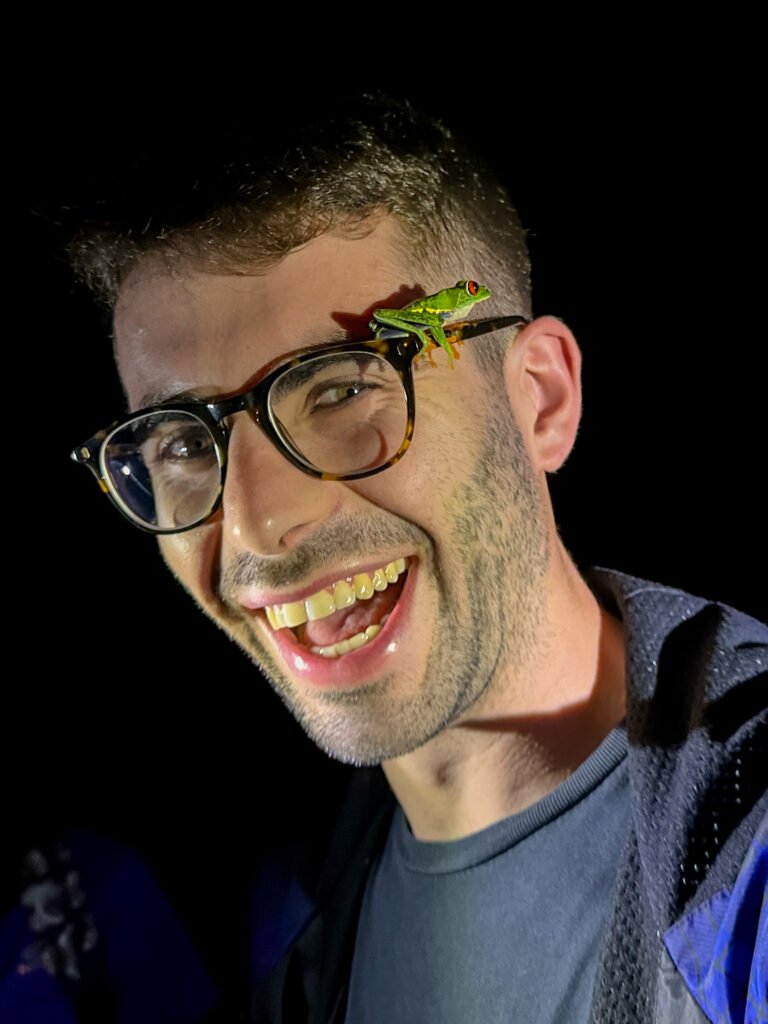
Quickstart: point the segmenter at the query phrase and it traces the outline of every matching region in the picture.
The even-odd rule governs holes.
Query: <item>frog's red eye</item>
[[[479,290],[479,286],[476,281],[471,280],[466,281],[466,290],[470,296],[474,296],[478,294]]]

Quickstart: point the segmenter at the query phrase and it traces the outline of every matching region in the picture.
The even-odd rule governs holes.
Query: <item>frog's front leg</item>
[[[440,316],[433,313],[398,310],[378,309],[373,311],[373,318],[370,323],[371,330],[377,331],[376,322],[415,334],[422,343],[422,352],[435,341],[448,353],[450,363],[453,364],[453,352],[448,342],[442,326],[442,320]],[[430,338],[422,327],[416,325],[422,325],[429,328],[433,338]]]

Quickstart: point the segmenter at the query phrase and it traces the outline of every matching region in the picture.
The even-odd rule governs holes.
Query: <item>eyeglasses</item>
[[[94,436],[70,453],[74,460],[89,467],[120,512],[139,528],[157,534],[181,533],[199,526],[218,510],[224,489],[230,428],[226,421],[235,413],[246,411],[288,462],[309,475],[326,480],[353,480],[373,475],[398,462],[411,444],[415,418],[413,363],[423,350],[421,340],[404,331],[385,329],[378,338],[311,349],[284,361],[250,389],[225,399],[163,404],[137,411]],[[529,322],[524,316],[506,316],[445,326],[450,344]]]

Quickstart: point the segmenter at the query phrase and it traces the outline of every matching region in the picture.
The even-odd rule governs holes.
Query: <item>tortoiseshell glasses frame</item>
[[[274,367],[253,386],[240,393],[220,399],[203,399],[179,403],[171,401],[139,410],[114,423],[78,446],[71,454],[73,460],[91,469],[103,490],[122,514],[140,529],[159,535],[179,533],[196,528],[212,516],[220,506],[225,485],[230,428],[225,421],[235,413],[247,411],[273,445],[293,466],[314,477],[327,480],[354,480],[380,473],[399,461],[410,446],[415,424],[414,362],[422,353],[422,343],[414,334],[386,328],[379,337],[368,340],[334,343],[298,352]],[[399,378],[407,406],[402,439],[395,451],[394,444],[387,447],[387,458],[351,472],[335,472],[313,465],[293,443],[291,435],[274,415],[270,400],[278,383],[289,373],[309,362],[347,354],[378,357],[392,367]],[[131,447],[122,438],[141,437],[161,421],[165,422],[177,415],[198,430],[204,426],[203,439],[214,447],[205,451],[218,463],[218,479],[203,496],[201,508],[185,518],[174,506],[172,526],[157,523],[156,501],[150,472],[144,478],[127,467],[122,455]],[[519,314],[445,325],[444,329],[450,344],[461,343],[505,328],[520,327],[530,320]],[[189,466],[198,450],[182,445],[182,452]],[[133,454],[143,459],[135,442],[132,447]],[[137,482],[127,486],[123,473]]]

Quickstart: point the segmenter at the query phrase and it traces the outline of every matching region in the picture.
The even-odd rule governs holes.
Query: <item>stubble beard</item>
[[[406,670],[389,674],[359,689],[319,691],[310,695],[300,692],[250,625],[246,641],[235,637],[258,666],[309,737],[330,757],[350,765],[374,765],[408,754],[439,734],[503,678],[507,688],[534,656],[545,612],[549,538],[541,497],[522,436],[507,408],[487,419],[470,477],[455,488],[447,504],[453,526],[448,551],[441,561],[431,538],[418,526],[387,512],[373,518],[342,517],[316,533],[283,569],[286,584],[328,564],[347,564],[378,550],[416,549],[420,554],[418,572],[425,575],[437,600],[435,627],[422,678]],[[250,569],[246,563],[230,571],[230,582],[246,583]],[[417,627],[418,608],[412,611]]]

